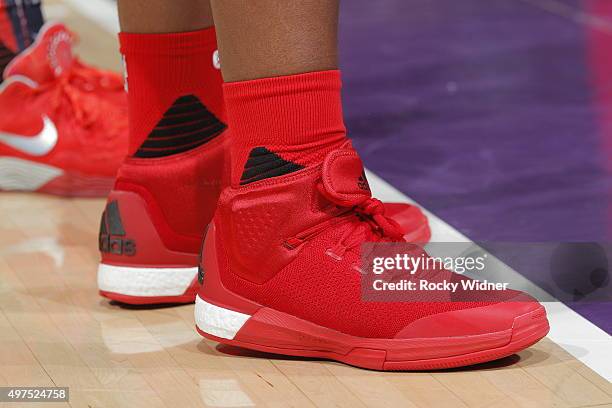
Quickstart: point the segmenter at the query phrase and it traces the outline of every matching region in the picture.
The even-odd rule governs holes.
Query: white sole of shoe
[[[159,297],[180,296],[184,294],[198,274],[198,267],[174,268],[155,268],[133,267],[118,266],[105,264],[100,264],[98,270],[98,287],[100,291],[134,297]]]
[[[51,166],[13,157],[0,157],[0,190],[11,191],[35,191],[54,179],[60,176],[64,173],[61,169]]]
[[[202,331],[220,338],[233,339],[246,322],[251,316],[246,314],[224,308],[209,303],[196,296],[195,310],[194,312],[196,325]]]

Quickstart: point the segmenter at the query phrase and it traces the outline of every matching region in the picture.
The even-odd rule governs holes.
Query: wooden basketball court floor
[[[0,197],[0,386],[70,386],[70,402],[50,405],[81,407],[247,407],[255,406],[298,407],[612,407],[612,384],[576,357],[588,352],[560,346],[564,339],[559,336],[550,336],[528,350],[502,360],[465,369],[420,373],[383,373],[358,369],[333,362],[283,357],[225,347],[201,338],[194,330],[192,305],[160,308],[121,307],[97,296],[96,282],[98,221],[105,202],[100,199],[64,199],[26,194],[2,193]],[[64,1],[54,0],[46,4],[47,16],[65,21],[81,35],[80,53],[84,59],[106,67],[120,69],[115,38],[109,31],[109,23],[91,22],[81,0]],[[373,185],[383,198],[407,199],[373,175]],[[444,223],[433,217],[434,236],[457,237]],[[21,403],[0,403],[2,407],[29,406]]]

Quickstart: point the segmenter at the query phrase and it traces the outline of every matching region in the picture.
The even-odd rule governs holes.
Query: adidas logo
[[[366,191],[370,191],[370,187],[364,170],[358,179],[358,187],[362,190]]]
[[[118,203],[116,200],[108,203],[105,210],[102,215],[99,234],[99,250],[104,253],[109,253],[117,255],[121,255],[132,256],[136,254],[136,243],[134,240],[125,238],[126,234],[121,218]]]

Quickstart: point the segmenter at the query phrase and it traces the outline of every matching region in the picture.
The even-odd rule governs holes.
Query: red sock
[[[194,32],[171,34],[120,34],[121,49],[126,61],[130,130],[129,156],[119,169],[114,191],[135,193],[147,203],[147,211],[163,241],[164,247],[173,251],[193,253],[199,249],[202,233],[215,212],[219,193],[223,185],[226,136],[222,136],[226,123],[222,93],[221,71],[214,66],[214,58],[217,47],[214,27]]]
[[[342,145],[346,140],[346,130],[344,126],[340,91],[341,87],[340,72],[334,70],[224,84],[225,102],[232,135],[231,152],[231,175],[232,185],[245,184],[270,177],[283,175],[302,168],[320,163],[328,152]]]
[[[130,135],[129,154],[138,157],[162,157],[183,152],[199,146],[222,132],[226,124],[222,92],[222,79],[220,71],[213,63],[217,47],[214,27],[194,32],[162,34],[139,34],[123,33],[119,35],[122,52],[125,58],[130,122]]]

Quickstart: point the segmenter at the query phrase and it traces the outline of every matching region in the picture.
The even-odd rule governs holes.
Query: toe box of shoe
[[[533,312],[542,307],[537,301],[528,295],[522,293],[506,301],[482,306],[459,309],[430,315],[419,319],[407,325],[394,337],[397,339],[422,338],[451,337],[479,335],[505,331],[512,329],[515,319],[520,316]]]

